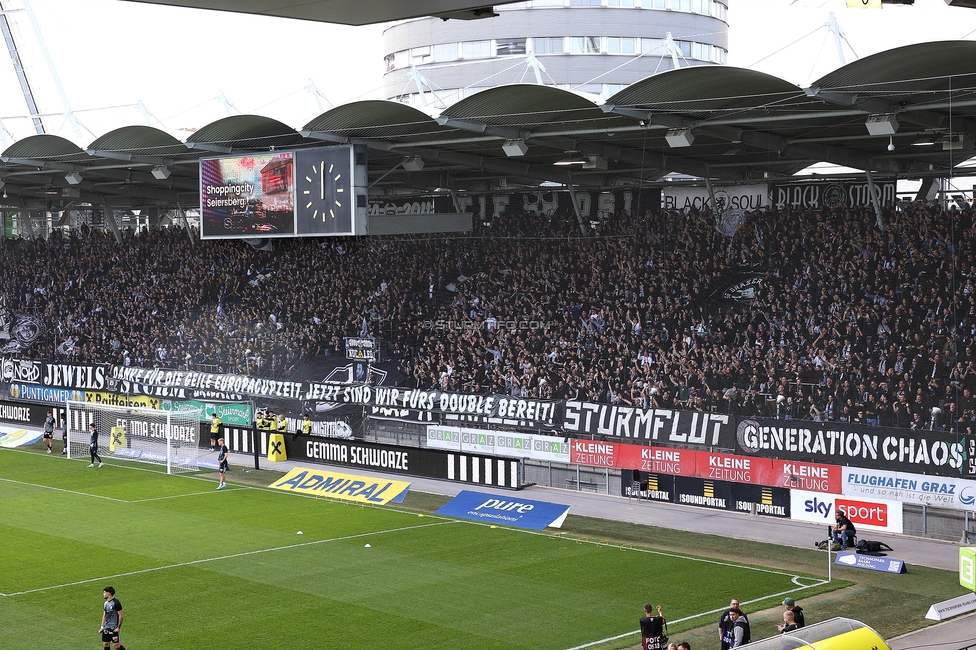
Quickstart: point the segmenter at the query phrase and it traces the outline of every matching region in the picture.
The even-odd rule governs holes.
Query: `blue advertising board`
[[[838,553],[835,562],[836,565],[844,566],[897,574],[906,573],[907,571],[903,560],[886,557],[882,557],[860,554],[848,551]]]
[[[437,514],[491,523],[538,530],[542,530],[547,527],[560,528],[569,510],[569,506],[560,504],[511,498],[468,490],[463,490],[455,498],[436,511]]]

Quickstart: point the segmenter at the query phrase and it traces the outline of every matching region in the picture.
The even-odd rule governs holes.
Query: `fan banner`
[[[728,415],[665,409],[650,409],[575,401],[566,401],[563,418],[563,430],[573,435],[627,439],[637,442],[654,442],[712,448],[717,447],[731,450],[735,448],[735,422],[733,417]]]
[[[736,439],[738,453],[745,455],[771,457],[808,462],[896,471],[976,478],[976,436],[938,431],[914,431],[902,428],[880,427],[844,422],[819,422],[795,420],[788,421],[756,418],[739,420]]]

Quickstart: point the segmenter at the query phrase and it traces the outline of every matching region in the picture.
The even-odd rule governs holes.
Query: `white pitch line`
[[[168,565],[133,571],[102,577],[88,579],[5,594],[0,594],[5,597],[12,597],[108,580],[135,575],[236,558],[278,551],[287,550],[334,542],[417,529],[453,523],[453,521],[438,522],[377,531],[301,543],[243,552],[210,558],[206,558]]]
[[[140,503],[179,498],[191,496],[215,494],[216,490],[211,490],[206,492],[201,492],[181,494],[158,497],[149,498],[126,501],[126,503],[136,504]]]
[[[1,481],[49,490],[57,491],[77,495],[108,500],[120,503],[129,503],[128,501],[111,497],[60,488],[45,485],[26,482],[3,478],[0,478]]]
[[[637,634],[641,634],[639,628],[638,630],[591,642],[581,645],[566,649],[568,650],[580,650],[628,637]],[[725,611],[726,607],[720,607],[720,608],[707,611],[668,622],[674,624],[696,619],[705,616]],[[794,593],[799,590],[794,589],[760,597],[749,601],[744,601],[740,604],[748,604],[762,601],[767,599]],[[820,586],[829,582],[826,580],[821,580],[817,584],[801,587],[801,590]]]

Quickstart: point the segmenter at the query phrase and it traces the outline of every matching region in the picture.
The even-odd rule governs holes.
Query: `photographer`
[[[644,616],[639,621],[642,639],[641,646],[641,650],[661,650],[661,644],[666,622],[663,616],[661,604],[656,606],[657,615],[653,615],[654,609],[650,603],[643,605]]]

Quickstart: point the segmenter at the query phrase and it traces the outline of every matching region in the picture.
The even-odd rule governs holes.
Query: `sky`
[[[195,129],[229,114],[250,113],[273,117],[297,129],[331,105],[381,97],[383,61],[382,25],[355,27],[107,0],[4,0],[24,65],[49,130],[84,146],[116,127],[149,123],[184,139]],[[824,26],[833,11],[848,41],[843,47],[847,62],[894,47],[916,42],[957,39],[976,40],[976,10],[948,7],[943,0],[916,0],[912,7],[888,6],[880,10],[846,9],[846,0],[729,0],[730,65],[753,68],[804,86],[840,65],[832,35]],[[0,62],[0,150],[34,132],[13,66],[6,56]],[[79,123],[76,128],[62,116],[65,107],[46,60],[53,62],[65,97]],[[36,34],[24,6],[31,7],[48,53]],[[148,116],[137,108],[141,102],[149,112]],[[307,89],[311,84],[318,88],[318,96]]]

